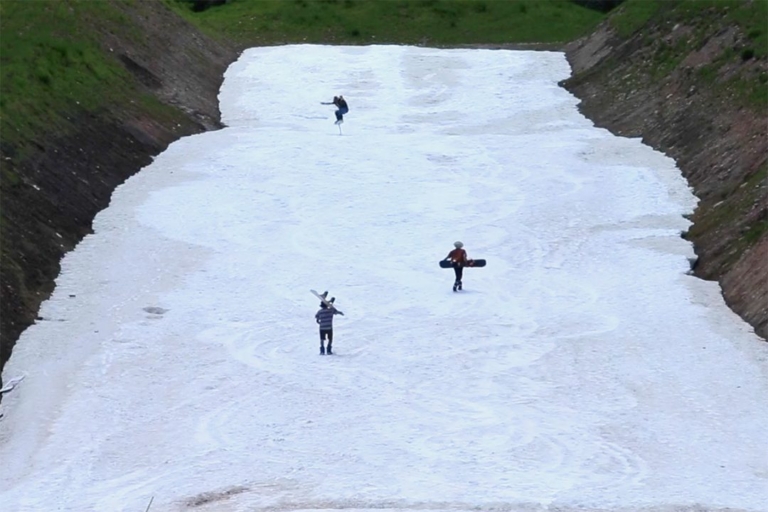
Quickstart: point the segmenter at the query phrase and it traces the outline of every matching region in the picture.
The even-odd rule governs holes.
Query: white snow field
[[[636,141],[598,129],[577,111],[577,100],[556,84],[571,73],[563,53],[377,46],[367,47],[288,46],[248,50],[228,71],[219,99],[227,129],[181,139],[115,192],[111,206],[95,219],[95,232],[65,257],[55,293],[40,311],[44,319],[24,332],[5,371],[5,380],[26,377],[4,398],[0,423],[0,509],[4,511],[144,511],[152,498],[151,511],[533,511],[768,510],[768,346],[724,304],[717,285],[688,275],[692,246],[680,237],[696,201],[672,160]],[[312,289],[329,290],[344,315],[335,318],[335,356],[320,356]],[[487,267],[465,270],[464,291],[452,293],[453,272],[437,266],[456,240],[463,241],[470,257],[488,259]],[[340,134],[327,101],[342,93],[351,105]]]

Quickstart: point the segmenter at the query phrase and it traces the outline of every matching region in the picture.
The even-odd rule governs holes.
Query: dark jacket
[[[334,97],[334,99],[333,104],[337,106],[340,109],[344,109],[348,110],[348,106],[346,101],[341,97]]]

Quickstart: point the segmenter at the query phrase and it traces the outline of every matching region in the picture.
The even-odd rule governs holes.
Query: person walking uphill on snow
[[[335,114],[337,119],[335,124],[339,124],[343,122],[343,115],[348,113],[349,109],[347,103],[344,99],[340,94],[337,98],[335,95],[332,102],[320,102],[325,105],[329,105],[334,104],[337,108]]]
[[[320,305],[320,309],[315,316],[316,321],[319,325],[320,345],[320,354],[323,355],[325,354],[332,355],[332,350],[333,332],[332,328],[333,316],[337,314],[343,315],[344,314],[333,307],[329,307],[324,301]],[[324,346],[324,342],[327,337],[327,351]]]
[[[453,286],[453,291],[461,290],[462,286],[463,268],[468,265],[469,260],[466,252],[463,248],[463,243],[459,241],[454,243],[454,249],[450,251],[445,260],[451,261],[455,274],[455,282]]]

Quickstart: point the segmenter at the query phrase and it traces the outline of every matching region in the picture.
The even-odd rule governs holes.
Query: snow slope
[[[445,50],[391,46],[353,47],[291,46],[248,50],[228,71],[219,99],[228,129],[181,139],[115,192],[111,206],[96,217],[95,232],[65,257],[55,293],[40,311],[45,320],[25,331],[3,376],[27,376],[3,401],[0,425],[0,511],[142,511],[153,496],[152,511],[371,510],[715,510],[720,507],[758,511],[768,504],[768,348],[724,304],[717,285],[687,276],[692,249],[680,236],[696,203],[673,161],[634,140],[614,137],[579,115],[574,98],[556,84],[571,73],[562,53],[477,50]],[[335,356],[319,356],[312,288],[330,291],[346,315],[335,319]],[[471,256],[488,260],[487,268],[466,270],[464,292],[452,293],[452,272],[437,266],[458,238]],[[339,135],[328,100],[343,93],[351,108]]]

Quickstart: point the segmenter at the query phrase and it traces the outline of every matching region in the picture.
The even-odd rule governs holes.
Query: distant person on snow
[[[463,243],[457,240],[454,244],[454,249],[450,251],[445,260],[450,261],[455,273],[455,281],[453,287],[453,291],[462,290],[462,286],[463,268],[469,265],[470,261],[467,256],[466,252],[463,248]]]
[[[332,348],[333,335],[332,324],[334,315],[339,314],[343,316],[343,312],[337,310],[334,306],[329,307],[325,302],[321,302],[320,307],[321,309],[316,313],[315,318],[318,325],[319,323],[320,347],[320,354],[323,355],[333,355]],[[327,349],[323,344],[327,338]]]
[[[332,102],[321,102],[322,104],[327,105],[334,105],[338,108],[335,113],[337,119],[335,124],[339,124],[343,122],[343,115],[348,113],[349,109],[347,103],[344,99],[340,94],[337,98],[335,95]]]

